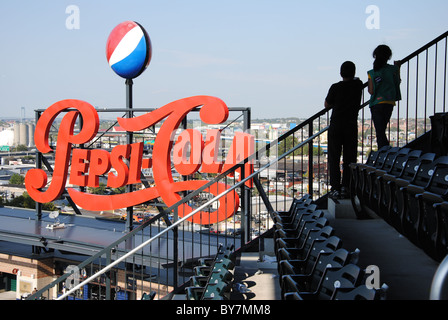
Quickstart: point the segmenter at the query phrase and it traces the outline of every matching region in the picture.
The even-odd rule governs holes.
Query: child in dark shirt
[[[346,61],[341,65],[340,74],[343,80],[332,85],[325,100],[325,107],[332,110],[328,135],[328,152],[331,192],[330,196],[340,199],[349,197],[350,171],[349,164],[357,161],[358,125],[357,121],[361,100],[363,85],[362,81],[355,77],[356,67],[354,63],[350,61]],[[341,153],[343,158],[342,161],[342,181],[341,176],[340,162]]]

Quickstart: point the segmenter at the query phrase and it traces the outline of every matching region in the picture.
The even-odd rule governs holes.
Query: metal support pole
[[[110,276],[112,272],[111,270],[105,273],[106,279],[106,288],[105,299],[107,300],[111,300],[111,280]],[[109,265],[111,262],[111,252],[109,249],[106,254],[106,265]]]
[[[42,205],[41,203],[36,201],[36,220],[38,220],[40,221],[42,217]],[[36,148],[36,168],[38,169],[42,169],[42,155]],[[35,116],[36,126],[40,117],[40,112],[38,111],[36,111]]]
[[[79,128],[80,132],[82,131],[84,124],[84,119],[82,117],[81,112],[78,118],[79,120]],[[87,187],[81,186],[80,185],[80,190],[81,192],[85,192],[86,188]],[[85,148],[85,144],[83,143],[84,144],[80,144],[79,147],[80,149],[84,149]]]
[[[254,184],[258,191],[263,202],[267,209],[269,214],[271,214],[274,210],[264,189],[259,179],[259,177],[258,175],[253,177]]]
[[[313,140],[310,140],[308,144],[308,192],[312,197],[313,195],[313,168]],[[313,136],[313,122],[311,121],[309,125],[309,130],[308,135],[309,137]]]
[[[242,189],[244,196],[242,200],[244,202],[244,206],[246,218],[246,233],[245,231],[246,237],[246,243],[250,241],[251,227],[252,210],[251,199],[251,189],[244,184],[243,183]],[[243,111],[244,119],[243,123],[244,127],[244,133],[250,133],[251,123],[251,111],[249,107]],[[241,179],[243,179],[247,176],[251,174],[251,172],[247,172],[242,166],[241,175],[242,175]]]
[[[126,103],[127,115],[128,119],[133,117],[132,109],[133,105],[133,101],[132,90],[133,83],[132,79],[127,79],[126,82]],[[133,207],[127,207],[126,232],[127,231],[128,232],[132,231],[133,227]],[[133,138],[133,133],[131,132],[127,132],[127,143],[128,145],[132,144]],[[126,186],[126,192],[129,193],[133,192],[133,185],[130,184]]]
[[[241,206],[240,204],[241,210],[241,240],[245,243],[247,243],[249,238],[250,230],[250,213],[247,207],[247,203],[246,198],[247,194],[246,192],[246,188],[245,184],[242,184],[241,187]],[[243,165],[240,170],[240,179],[243,180],[246,176],[245,170],[245,166]]]
[[[178,242],[179,238],[178,233],[178,227],[176,226],[173,230],[173,259],[174,263],[173,270],[173,286],[174,288],[178,288],[178,271],[179,251],[178,253],[179,247]],[[175,223],[177,222],[179,218],[178,213],[178,207],[174,208],[173,221]]]
[[[132,106],[133,108],[133,94],[132,90],[133,86],[133,82],[132,79],[126,79],[126,111],[128,119],[133,117]],[[133,207],[127,207],[126,209],[127,215],[125,227],[126,232],[131,232],[133,229]],[[133,133],[128,131],[126,137],[126,143],[129,145],[133,143]],[[133,248],[133,242],[134,238],[125,240],[125,247],[130,250]],[[128,184],[126,187],[126,193],[132,193],[134,188],[132,184]],[[125,262],[125,269],[127,275],[127,270],[133,268],[133,263]],[[134,291],[134,284],[132,289]],[[128,161],[128,165],[131,163]]]

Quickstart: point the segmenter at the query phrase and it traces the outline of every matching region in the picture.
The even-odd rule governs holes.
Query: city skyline
[[[153,57],[148,69],[134,81],[134,108],[158,108],[172,101],[194,95],[211,95],[221,98],[230,107],[251,107],[252,119],[277,118],[308,118],[323,108],[323,101],[331,84],[340,80],[339,67],[344,60],[353,60],[357,66],[357,76],[366,81],[366,73],[373,61],[371,53],[376,45],[384,42],[393,48],[393,60],[402,58],[446,31],[445,13],[448,5],[445,1],[431,1],[431,5],[415,1],[374,2],[326,1],[307,3],[295,1],[232,1],[221,4],[204,1],[169,1],[162,3],[151,1],[99,1],[91,2],[81,0],[72,2],[30,1],[1,2],[0,6],[2,46],[0,76],[0,118],[20,118],[23,107],[27,118],[33,118],[35,109],[43,109],[60,100],[70,98],[84,100],[99,108],[124,108],[126,98],[124,80],[113,73],[106,61],[105,46],[108,35],[117,24],[126,20],[136,20],[148,31],[153,47]]]

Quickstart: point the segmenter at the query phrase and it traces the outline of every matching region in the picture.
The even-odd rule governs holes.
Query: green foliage
[[[8,206],[26,208],[31,209],[35,209],[36,205],[36,202],[31,198],[27,192],[25,192],[20,196],[18,196],[13,198],[9,201],[7,201],[3,203],[3,201],[0,196],[0,198],[3,204]],[[42,209],[45,210],[49,211],[53,211],[57,210],[56,206],[51,202],[50,203],[46,203],[42,204]]]
[[[126,190],[124,186],[119,188],[111,188],[113,189],[108,188],[106,184],[101,182],[99,183],[99,187],[95,188],[89,187],[88,189],[89,193],[94,194],[104,195],[105,194],[121,194],[125,192]]]
[[[48,211],[53,211],[57,210],[57,207],[53,204],[55,203],[50,202],[49,203],[45,203],[42,205],[42,209]]]
[[[99,187],[95,188],[89,187],[88,189],[89,193],[94,194],[104,195],[106,190],[106,184],[101,182],[100,184],[99,182]]]
[[[17,145],[19,146],[11,147],[11,151],[17,152],[22,151],[28,151],[28,147],[25,145]]]
[[[282,141],[281,142],[278,147],[278,155],[281,155],[290,150],[299,144],[299,140],[296,137],[292,136],[288,136],[287,138]],[[295,150],[293,154],[292,153],[289,155],[308,155],[309,151],[309,146],[310,145],[306,144],[304,146]],[[323,153],[323,149],[319,147],[313,147],[313,155],[322,155]]]
[[[25,180],[25,178],[19,174],[16,174],[16,173],[12,175],[9,181],[10,184],[17,185],[23,185]]]

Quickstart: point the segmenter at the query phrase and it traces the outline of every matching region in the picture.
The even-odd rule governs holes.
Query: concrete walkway
[[[233,300],[281,300],[279,281],[277,270],[277,264],[275,257],[261,255],[257,252],[242,252],[240,259],[240,263],[235,267],[233,284],[234,286],[230,299]],[[271,263],[271,258],[275,259]]]

